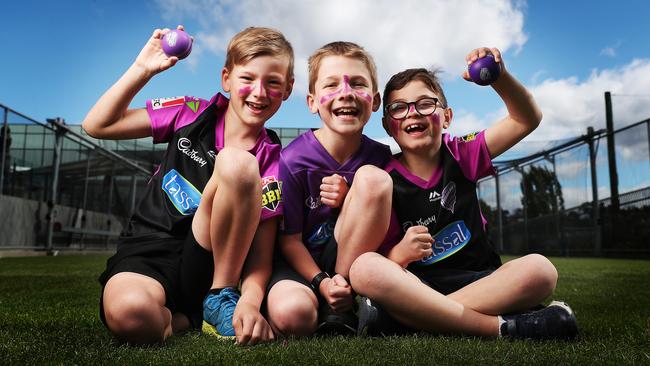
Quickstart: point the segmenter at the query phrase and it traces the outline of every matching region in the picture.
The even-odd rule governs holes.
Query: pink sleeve
[[[169,142],[174,132],[180,128],[193,122],[203,111],[209,105],[208,101],[198,98],[190,96],[181,96],[169,98],[156,98],[147,101],[147,111],[151,120],[153,141],[156,143]]]
[[[471,181],[475,182],[484,177],[495,174],[495,172],[485,140],[485,131],[469,134],[465,136],[450,138],[449,135],[444,135],[444,142],[453,156],[458,163],[466,178]]]

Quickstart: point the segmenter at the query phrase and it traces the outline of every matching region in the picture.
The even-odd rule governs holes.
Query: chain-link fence
[[[478,185],[478,193],[481,200],[483,215],[487,218],[490,237],[501,253],[516,254],[538,252],[550,255],[581,255],[650,257],[650,122],[649,118],[607,134],[606,130],[594,131],[590,128],[585,135],[562,143],[555,147],[524,158],[495,164],[499,174],[480,181]],[[616,147],[608,150],[608,145]]]
[[[39,122],[0,104],[2,120],[0,126],[0,223],[0,249],[41,249],[53,250],[69,248],[106,248],[115,241],[134,208],[138,190],[146,184],[153,167],[152,162],[160,159],[161,151],[152,144],[136,140],[122,141],[99,141],[86,136],[79,125],[69,126],[59,119],[50,120],[46,123]]]

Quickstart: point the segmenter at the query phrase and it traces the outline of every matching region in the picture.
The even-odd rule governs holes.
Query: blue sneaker
[[[235,332],[232,323],[232,318],[238,301],[241,295],[237,289],[232,287],[228,287],[221,290],[218,294],[208,293],[203,303],[203,319],[202,332],[214,336],[231,338],[235,336]]]
[[[503,322],[500,329],[502,336],[521,339],[555,339],[572,340],[578,337],[579,333],[578,325],[573,311],[565,302],[553,301],[550,305],[541,310],[520,314],[502,316]]]

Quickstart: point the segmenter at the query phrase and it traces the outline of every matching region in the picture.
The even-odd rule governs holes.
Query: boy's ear
[[[372,111],[374,112],[378,111],[381,105],[381,97],[379,93],[377,91],[373,97],[373,102]]]
[[[295,79],[292,78],[287,84],[286,88],[283,94],[283,101],[285,101],[288,99],[292,92]]]
[[[382,122],[382,125],[384,129],[390,138],[391,136],[392,138],[392,134],[389,127],[387,118],[385,116],[381,118]]]
[[[312,94],[308,94],[306,98],[307,104],[309,109],[312,114],[318,113],[318,107],[316,103],[315,98]]]
[[[449,107],[445,109],[444,115],[443,128],[447,129],[450,127],[453,116],[453,112],[451,108],[450,109]]]
[[[224,67],[221,72],[221,81],[224,92],[229,93],[231,88],[230,83],[230,71],[225,67]]]

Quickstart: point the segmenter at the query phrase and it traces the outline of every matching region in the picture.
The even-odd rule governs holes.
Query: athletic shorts
[[[277,249],[274,254],[273,265],[273,271],[266,290],[267,294],[276,283],[283,280],[292,280],[303,284],[311,289],[310,279],[308,280],[301,275],[287,262],[282,254]],[[314,258],[315,261],[321,270],[327,272],[331,276],[335,274],[335,269],[338,245],[333,234],[325,245],[322,252]]]
[[[191,230],[185,240],[171,237],[164,234],[155,234],[137,237],[130,237],[119,242],[117,253],[108,259],[106,270],[99,276],[99,281],[102,286],[100,301],[100,318],[106,326],[106,321],[103,306],[103,288],[111,277],[122,272],[131,272],[141,274],[152,278],[161,284],[164,289],[166,297],[165,305],[173,314],[178,313],[186,314],[193,329],[200,328],[202,320],[202,303],[204,298],[211,286],[214,269],[212,253],[199,246]]]
[[[407,269],[415,275],[424,283],[436,291],[442,294],[447,295],[452,293],[476,281],[493,273],[495,269],[489,269],[478,271],[451,269],[443,269],[431,268],[428,266],[422,266],[410,265]]]

